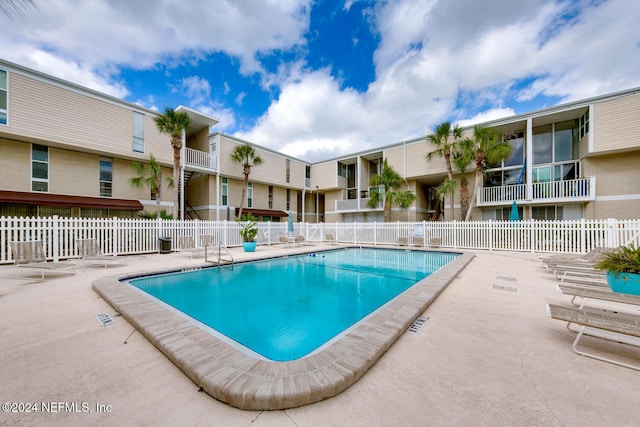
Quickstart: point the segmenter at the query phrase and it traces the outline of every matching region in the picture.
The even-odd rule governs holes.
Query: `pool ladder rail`
[[[205,262],[210,262],[214,263],[216,261],[209,261],[208,257],[209,249],[211,249],[211,253],[216,257],[218,266],[220,268],[222,261],[226,262],[230,262],[233,267],[234,259],[227,247],[221,245],[219,242],[217,246],[217,252],[215,247],[212,242],[205,245]],[[222,258],[222,252],[223,248],[226,254],[229,258],[228,260]]]

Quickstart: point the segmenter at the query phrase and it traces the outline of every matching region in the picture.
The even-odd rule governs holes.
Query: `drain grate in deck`
[[[409,327],[408,331],[416,334],[429,319],[429,317],[420,317]]]
[[[515,277],[500,276],[496,276],[497,281],[498,280],[502,280],[514,282],[517,282],[517,278]]]
[[[500,285],[495,285],[494,283],[493,288],[493,289],[506,291],[513,292],[517,292],[517,288],[504,286]]]
[[[115,321],[109,315],[105,313],[95,315],[97,319],[103,327],[109,326],[115,324]]]

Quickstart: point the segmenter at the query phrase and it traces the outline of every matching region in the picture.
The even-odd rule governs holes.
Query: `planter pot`
[[[245,252],[253,252],[256,250],[257,242],[243,242],[243,248]]]
[[[637,295],[640,295],[640,274],[634,273],[627,273],[607,272],[607,281],[609,285],[614,292]]]

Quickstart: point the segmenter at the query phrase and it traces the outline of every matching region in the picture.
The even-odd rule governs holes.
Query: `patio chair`
[[[442,243],[442,239],[439,237],[431,237],[428,242],[428,246],[430,247],[434,247],[438,248],[440,247]]]
[[[200,256],[204,256],[205,252],[205,247],[195,247],[194,237],[191,235],[186,235],[184,236],[178,236],[178,245],[177,252],[182,253],[189,254],[191,259],[194,255]]]
[[[579,307],[563,304],[547,303],[547,316],[554,319],[581,325],[572,346],[573,351],[577,354],[636,370],[640,370],[640,366],[627,363],[618,359],[614,359],[583,350],[579,350],[577,347],[581,339],[585,334],[609,341],[618,342],[638,347],[638,338],[640,338],[640,314],[616,311],[593,307]]]
[[[411,241],[412,245],[421,247],[425,246],[425,240],[423,236],[412,236]]]
[[[92,264],[103,264],[106,269],[109,263],[120,264],[126,263],[126,259],[120,258],[114,255],[107,255],[103,254],[97,239],[77,239],[76,242],[80,256],[81,256],[82,260],[88,261]]]
[[[407,246],[408,244],[408,237],[404,236],[399,236],[396,241],[396,245],[401,246]]]
[[[325,237],[325,241],[330,245],[337,245],[337,242],[333,234],[326,234]]]
[[[10,243],[13,258],[15,266],[20,267],[33,269],[41,274],[43,280],[46,271],[58,271],[68,273],[75,274],[75,263],[67,261],[53,262],[47,261],[41,241],[15,241]]]
[[[280,235],[279,237],[279,241],[282,245],[283,243],[283,247],[292,247],[292,242],[294,241],[287,236],[285,235]]]

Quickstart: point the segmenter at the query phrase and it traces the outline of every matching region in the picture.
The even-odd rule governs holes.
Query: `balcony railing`
[[[517,201],[537,202],[554,201],[566,202],[571,201],[587,201],[595,199],[595,177],[549,182],[541,182],[532,184],[532,194],[528,195],[526,191],[527,184],[510,185],[495,187],[488,187],[479,189],[477,194],[478,206],[502,205]]]
[[[379,202],[377,207],[372,209],[368,206],[369,198],[361,198],[359,199],[337,200],[335,208],[337,212],[351,211],[355,211],[376,210],[382,209],[383,205],[382,201]]]
[[[215,170],[217,166],[217,162],[215,157],[208,152],[198,150],[189,148],[185,148],[185,166],[190,167],[201,168],[199,169]]]

